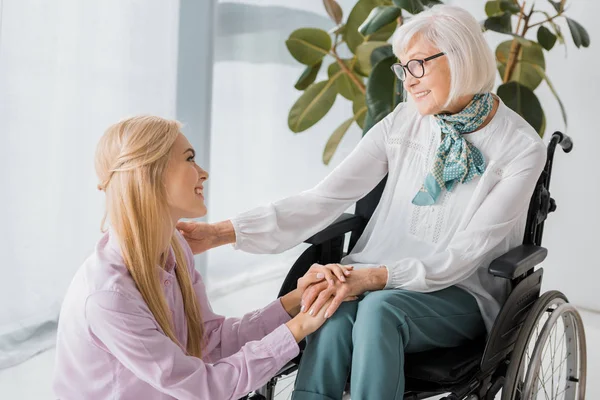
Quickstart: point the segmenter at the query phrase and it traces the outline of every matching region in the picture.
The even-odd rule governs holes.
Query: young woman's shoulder
[[[176,238],[177,238],[184,253],[186,259],[186,263],[188,267],[188,269],[193,270],[195,267],[194,255],[189,245],[181,233],[176,229],[175,232]]]

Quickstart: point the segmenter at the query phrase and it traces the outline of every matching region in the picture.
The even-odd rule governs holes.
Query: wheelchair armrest
[[[353,231],[359,228],[364,224],[364,220],[362,217],[347,213],[344,213],[331,224],[327,227],[309,238],[304,242],[315,245],[324,243],[332,239]]]
[[[542,262],[547,257],[547,249],[539,246],[531,245],[520,245],[492,261],[488,269],[489,273],[495,276],[512,280],[524,274]]]

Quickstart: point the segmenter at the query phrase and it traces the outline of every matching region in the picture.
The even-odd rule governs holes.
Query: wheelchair
[[[547,257],[547,249],[541,247],[544,224],[548,214],[556,210],[556,204],[549,191],[555,146],[560,145],[566,154],[573,148],[572,139],[557,130],[548,143],[546,165],[537,183],[529,206],[523,243],[493,261],[488,268],[490,274],[508,281],[510,285],[509,294],[490,332],[486,336],[454,348],[442,348],[405,355],[406,390],[403,399],[416,400],[441,395],[447,400],[493,400],[502,389],[501,400],[558,399],[581,400],[585,398],[586,376],[586,344],[583,323],[579,314],[563,293],[553,290],[541,294],[543,268],[535,268]],[[344,241],[349,233],[348,252],[353,248],[378,204],[387,176],[367,195],[356,203],[355,214],[344,214],[325,229],[305,241],[311,245],[297,260],[285,278],[279,293],[279,297],[296,288],[297,280],[314,264],[339,263],[344,253]],[[250,400],[270,400],[289,397],[302,352],[263,387],[243,398]],[[281,396],[281,383],[287,380],[288,392]]]

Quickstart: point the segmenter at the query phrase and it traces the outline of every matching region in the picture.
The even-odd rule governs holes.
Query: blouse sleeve
[[[395,111],[377,124],[367,133],[348,157],[314,188],[269,204],[255,208],[232,219],[236,235],[236,242],[234,247],[251,253],[279,253],[297,245],[327,226],[343,213],[346,209],[373,189],[388,172],[388,161],[385,143],[387,133],[395,115]]]
[[[281,326],[259,341],[252,341],[245,344],[235,353],[214,363],[207,363],[198,358],[186,355],[180,347],[160,331],[149,310],[138,302],[117,292],[106,291],[94,293],[86,301],[86,316],[93,337],[125,367],[139,378],[163,393],[177,399],[237,399],[266,383],[284,365],[298,353],[298,347],[289,329],[285,326]]]

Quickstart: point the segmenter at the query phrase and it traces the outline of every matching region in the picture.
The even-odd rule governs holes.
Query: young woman
[[[299,352],[297,343],[324,323],[324,311],[314,316],[299,312],[302,294],[306,286],[323,280],[324,274],[316,266],[298,281],[298,289],[264,308],[238,319],[227,319],[212,312],[201,277],[195,269],[192,252],[175,227],[178,219],[200,217],[206,214],[203,185],[209,175],[194,162],[195,152],[180,130],[179,122],[148,116],[127,119],[110,127],[99,142],[96,157],[96,170],[100,180],[99,189],[105,192],[107,213],[110,228],[99,241],[94,252],[77,272],[65,297],[59,321],[54,391],[61,400],[80,399],[236,399],[261,386]]]

